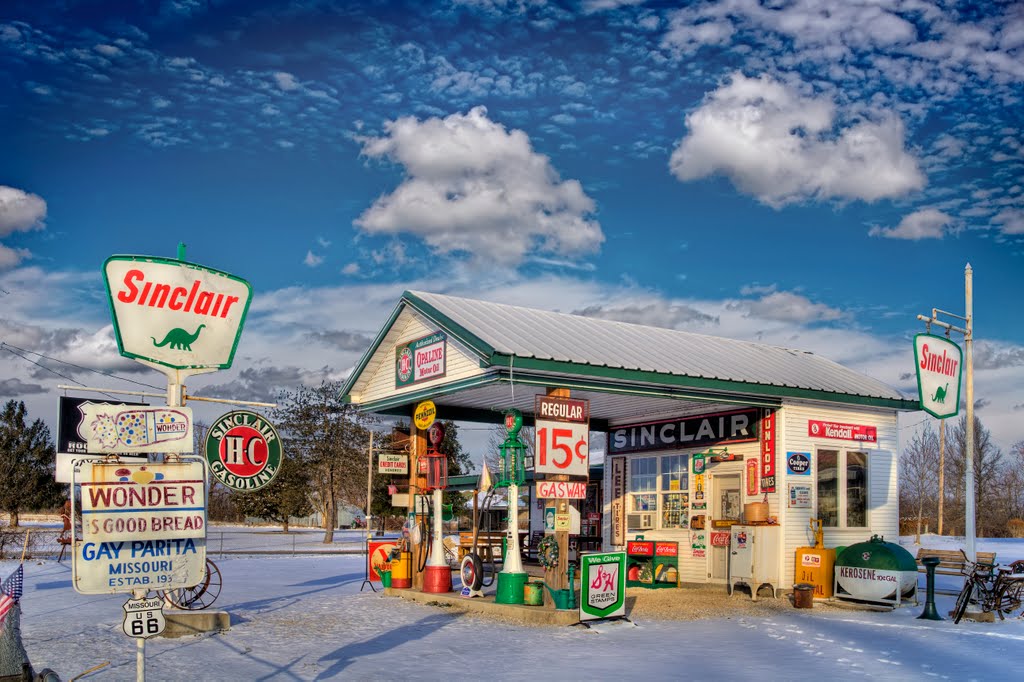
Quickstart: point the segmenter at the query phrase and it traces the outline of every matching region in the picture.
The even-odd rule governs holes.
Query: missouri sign
[[[962,353],[959,346],[945,337],[919,333],[915,338],[915,364],[921,409],[940,419],[956,416],[959,408],[961,383]]]
[[[143,360],[177,369],[204,368],[225,369],[231,365],[251,299],[251,286],[246,281],[223,272],[178,260],[152,257],[115,255],[107,259],[103,268],[119,352],[126,357]]]

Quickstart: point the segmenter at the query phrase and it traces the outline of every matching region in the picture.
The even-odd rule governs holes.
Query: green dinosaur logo
[[[162,341],[158,343],[154,337],[151,337],[154,346],[159,348],[169,344],[169,348],[172,349],[191,351],[191,344],[196,341],[205,324],[200,324],[194,333],[190,334],[185,330],[180,328],[171,329],[166,335]]]
[[[937,387],[937,388],[932,398],[933,401],[944,404],[949,384],[948,382],[944,387]]]

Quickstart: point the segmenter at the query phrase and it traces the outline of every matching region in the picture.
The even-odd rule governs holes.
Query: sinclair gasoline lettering
[[[234,411],[218,419],[211,428],[207,437],[206,454],[212,472],[216,478],[232,489],[247,491],[260,489],[270,483],[280,469],[282,451],[279,437],[272,424],[259,414],[246,411]]]
[[[620,427],[610,432],[608,449],[611,454],[709,445],[715,443],[743,442],[758,440],[757,426],[759,416],[757,408],[735,412],[716,414]]]

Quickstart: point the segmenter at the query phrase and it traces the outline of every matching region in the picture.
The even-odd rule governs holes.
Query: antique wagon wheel
[[[202,610],[212,605],[219,595],[222,587],[222,577],[218,567],[213,561],[206,558],[206,572],[204,577],[196,586],[168,590],[160,594],[163,598],[177,608],[185,610]]]

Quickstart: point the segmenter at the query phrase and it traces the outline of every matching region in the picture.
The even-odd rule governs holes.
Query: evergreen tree
[[[247,516],[257,517],[281,524],[284,532],[289,532],[289,518],[306,516],[314,512],[309,496],[310,476],[302,464],[291,458],[283,457],[280,469],[272,482],[263,488],[252,492],[238,493],[234,494],[234,506],[241,513]]]
[[[0,419],[0,510],[8,513],[11,527],[18,527],[20,512],[59,507],[62,501],[63,487],[54,480],[55,448],[48,428],[39,418],[27,425],[27,412],[24,402],[10,400],[4,405]]]

